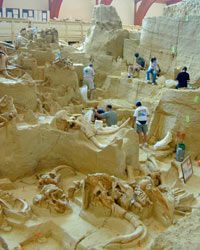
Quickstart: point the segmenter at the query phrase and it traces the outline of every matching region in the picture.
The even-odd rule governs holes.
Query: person
[[[26,28],[23,28],[23,30],[22,28],[16,38],[15,43],[15,48],[18,49],[21,47],[25,47],[26,46],[28,42]]]
[[[106,121],[107,126],[110,126],[108,127],[115,125],[117,125],[117,114],[116,112],[112,110],[112,104],[111,106],[110,104],[106,106],[106,112],[105,112],[101,114],[99,114],[99,113],[95,111],[95,116],[100,119],[102,120],[105,119]]]
[[[135,70],[135,66],[134,68],[133,64],[129,64],[128,69],[128,78],[133,78],[134,76]]]
[[[141,69],[144,69],[145,67],[145,62],[144,58],[139,55],[139,53],[135,53],[136,62],[138,66],[140,66]]]
[[[187,67],[183,67],[182,72],[181,72],[177,75],[176,79],[178,82],[177,87],[176,85],[176,89],[183,88],[187,88],[188,86],[188,84],[190,80],[190,76],[188,72],[187,71]]]
[[[139,75],[140,70],[144,69],[145,67],[145,62],[144,58],[140,57],[139,53],[135,53],[136,63],[138,65],[134,66],[132,65],[134,64],[129,64],[128,71],[128,78],[130,78],[134,77],[135,72],[137,72]]]
[[[147,107],[143,106],[141,102],[139,101],[136,102],[136,107],[137,107],[134,113],[134,126],[136,122],[136,130],[139,136],[139,140],[140,148],[144,143],[144,146],[147,146],[147,136],[148,128],[147,124],[149,115],[149,111]]]
[[[38,31],[36,27],[32,27],[32,23],[30,20],[28,23],[28,28],[26,29],[29,40],[32,40],[37,37],[37,35]]]
[[[99,120],[101,119],[96,116],[96,111],[98,114],[102,114],[106,112],[105,111],[103,108],[98,108],[98,106],[95,106],[94,109],[94,122],[95,120]]]
[[[8,57],[6,53],[5,53],[3,49],[1,50],[0,48],[0,75],[1,73],[4,77],[9,78],[9,75],[7,71]]]
[[[151,58],[150,64],[147,72],[147,81],[150,82],[150,75],[152,75],[152,84],[155,85],[156,85],[157,71],[160,73],[161,69],[160,71],[160,67],[157,61],[156,57],[152,57],[154,58]]]
[[[88,86],[89,94],[89,98],[92,99],[93,99],[95,90],[95,86],[94,81],[95,72],[93,66],[93,64],[89,64],[88,66],[83,69],[83,81],[84,85],[87,85]]]

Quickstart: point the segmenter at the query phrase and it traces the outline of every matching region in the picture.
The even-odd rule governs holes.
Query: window
[[[47,21],[47,16],[48,18],[47,14],[47,11],[42,11],[42,21]]]
[[[34,18],[34,10],[24,9],[22,11],[22,18],[26,18],[24,19],[30,18]]]
[[[1,7],[0,10],[0,17],[3,17],[3,11]]]
[[[19,18],[20,17],[20,13],[19,9],[11,8],[7,8],[6,11],[6,17],[9,18]]]

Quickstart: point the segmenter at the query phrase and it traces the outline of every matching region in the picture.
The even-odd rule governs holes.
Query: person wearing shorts
[[[134,125],[136,122],[136,130],[139,136],[139,142],[140,146],[145,145],[143,146],[147,146],[147,141],[148,123],[149,111],[147,107],[141,105],[143,104],[139,101],[136,102],[136,107],[137,107],[134,113]]]

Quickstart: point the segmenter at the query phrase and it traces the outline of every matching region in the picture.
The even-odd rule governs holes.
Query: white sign
[[[184,182],[186,183],[190,178],[193,174],[193,170],[191,158],[189,155],[181,164],[181,167],[183,175]]]

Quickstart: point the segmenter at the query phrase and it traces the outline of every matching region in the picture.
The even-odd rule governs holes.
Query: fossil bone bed
[[[200,112],[199,67],[199,18],[195,11],[198,6],[198,1],[184,1],[166,9],[164,16],[144,19],[143,25],[140,30],[134,28],[130,31],[124,30],[120,19],[114,7],[110,6],[100,5],[94,9],[92,23],[84,42],[78,47],[59,40],[59,34],[54,28],[33,32],[29,29],[22,29],[14,47],[2,41],[2,46],[7,47],[8,60],[7,73],[0,71],[0,236],[0,249],[7,250],[99,250],[103,249],[172,250],[200,249],[200,191]],[[134,61],[135,52],[140,52],[148,64],[151,57],[157,56],[162,71],[155,85],[147,84],[143,69],[132,78],[127,78],[127,66]],[[139,147],[139,137],[132,126],[133,114],[138,99],[149,109],[150,116],[148,126],[148,147]],[[180,163],[175,159],[176,145],[179,139],[178,135],[183,134],[186,147],[186,156],[190,156],[194,173],[188,181],[184,182]],[[93,107],[105,108],[106,104],[111,104],[118,117],[117,125],[109,127],[104,123],[93,122]],[[83,68],[92,63],[94,67],[96,88],[93,100],[86,97],[83,92]],[[175,90],[175,75],[186,65],[191,76],[190,89]],[[191,9],[190,16],[185,12]]]

